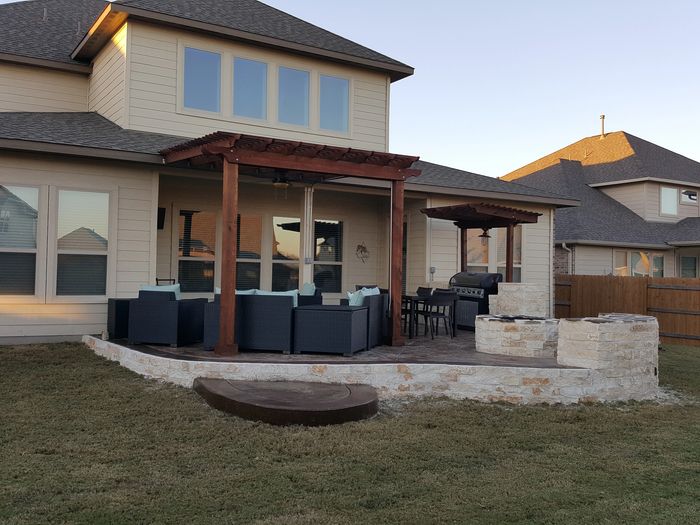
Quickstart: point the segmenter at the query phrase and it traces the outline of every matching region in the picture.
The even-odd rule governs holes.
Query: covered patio
[[[230,321],[219,323],[219,339],[214,351],[217,356],[232,356],[238,353],[235,330],[237,242],[239,238],[239,176],[242,168],[258,177],[268,178],[280,185],[287,184],[290,179],[308,184],[304,192],[304,216],[298,224],[285,224],[285,229],[313,229],[313,183],[345,177],[385,182],[390,183],[391,217],[389,271],[390,311],[390,338],[392,346],[400,346],[404,343],[401,330],[402,253],[404,230],[404,182],[408,178],[420,175],[420,171],[411,168],[417,157],[253,136],[224,132],[217,132],[161,151],[166,165],[181,167],[209,167],[221,171],[223,179],[222,200],[222,220],[221,292],[220,301],[221,319]],[[298,281],[313,282],[313,275],[305,265]],[[304,246],[303,260],[313,259],[312,247]]]

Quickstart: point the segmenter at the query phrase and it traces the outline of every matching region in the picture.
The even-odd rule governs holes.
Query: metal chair
[[[430,328],[431,338],[432,340],[436,334],[439,335],[439,323],[441,319],[444,323],[446,334],[449,334],[451,338],[454,338],[453,324],[454,306],[457,297],[457,293],[436,290],[429,299],[428,298],[425,303],[427,311],[423,314]]]

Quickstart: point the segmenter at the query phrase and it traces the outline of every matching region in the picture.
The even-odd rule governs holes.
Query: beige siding
[[[427,240],[428,218],[419,210],[426,207],[427,203],[426,199],[406,199],[407,230],[407,265],[406,288],[407,292],[412,292],[429,280],[429,274],[427,264],[428,255],[427,250]]]
[[[553,211],[546,208],[535,208],[529,207],[524,209],[541,213],[537,223],[522,225],[522,282],[540,284],[545,286],[550,293],[552,293],[553,263],[554,248],[553,243],[553,233],[551,228]]]
[[[604,247],[577,245],[575,248],[575,274],[584,275],[608,275],[613,273],[613,249],[609,247]]]
[[[335,64],[201,36],[172,29],[161,28],[138,22],[129,23],[129,57],[128,126],[134,129],[196,137],[218,130],[231,131],[384,151],[387,147],[387,122],[388,108],[386,75]],[[268,90],[269,106],[272,110],[268,122],[236,121],[232,118],[231,83],[231,66],[226,59],[222,60],[222,114],[195,114],[178,106],[178,57],[180,48],[185,45],[222,52],[230,56],[242,56],[267,62],[270,72]],[[311,114],[312,128],[303,130],[286,127],[275,122],[276,90],[276,67],[280,64],[312,71],[311,94]],[[313,123],[317,118],[318,72],[350,78],[352,90],[350,136],[342,136],[313,129]]]
[[[87,110],[88,77],[84,75],[57,71],[31,66],[17,65],[0,62],[0,111],[9,112],[27,111],[36,112],[78,112]]]
[[[114,34],[112,38],[102,49],[93,62],[93,71],[90,78],[89,99],[89,110],[100,114],[121,126],[126,125],[126,83],[127,61],[127,26],[126,24]]]
[[[155,174],[148,169],[96,161],[62,160],[56,158],[4,154],[0,156],[0,184],[23,184],[44,187],[51,185],[58,187],[112,192],[112,205],[110,216],[108,278],[107,295],[111,297],[134,297],[140,286],[153,282],[154,277],[150,262],[155,256],[155,247],[151,240],[155,215],[153,193],[158,188],[154,184]],[[31,298],[25,304],[18,300],[7,304],[0,296],[0,339],[27,336],[77,336],[89,333],[101,333],[106,327],[106,305],[105,301],[91,302],[72,302],[65,297],[57,299]],[[39,230],[38,237],[47,235],[46,231]],[[52,265],[52,254],[49,252],[48,265]],[[49,208],[49,218],[55,212]]]
[[[599,188],[601,191],[622,204],[640,216],[646,218],[647,214],[647,197],[646,192],[647,184],[641,183],[635,183],[604,187]]]

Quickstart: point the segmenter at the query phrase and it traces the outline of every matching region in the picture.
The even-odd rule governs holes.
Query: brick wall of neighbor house
[[[345,291],[353,289],[356,284],[377,284],[384,287],[388,285],[386,259],[387,242],[385,233],[388,229],[388,196],[332,190],[319,187],[314,192],[314,219],[343,221],[343,273],[342,294],[325,294],[329,301],[337,301]],[[179,209],[211,210],[219,213],[221,208],[221,186],[219,181],[206,179],[198,180],[190,178],[162,175],[160,184],[159,206],[167,209],[164,229],[158,231],[157,278],[177,278],[177,266],[176,251],[178,234],[173,218]],[[264,262],[262,266],[261,287],[267,288],[271,270],[269,263],[273,241],[271,224],[274,217],[287,217],[295,219],[303,216],[303,188],[293,186],[286,190],[275,190],[269,182],[241,182],[239,192],[240,214],[262,217],[262,253]],[[370,254],[364,262],[357,256],[357,247],[361,243]],[[216,279],[217,287],[220,279],[217,273]]]
[[[156,214],[157,176],[150,169],[99,161],[70,159],[35,155],[14,154],[3,152],[0,156],[0,185],[29,185],[43,187],[50,185],[64,189],[77,189],[89,191],[111,191],[113,197],[110,217],[107,295],[111,297],[133,297],[141,285],[153,282],[155,278],[155,232],[154,222]],[[64,338],[101,333],[106,327],[106,301],[96,299],[92,302],[72,302],[65,296],[48,304],[43,297],[24,300],[4,301],[0,296],[0,343],[24,336],[43,337],[48,336]],[[47,236],[47,232],[39,230],[36,237]]]
[[[30,66],[18,65],[6,63],[0,63],[0,111],[11,112],[29,111],[36,112],[78,112],[87,110],[88,75],[58,71]]]
[[[129,90],[126,97],[129,105],[127,118],[128,126],[133,129],[195,137],[219,130],[230,131],[381,151],[386,151],[388,144],[388,99],[389,81],[387,75],[267,49],[151,25],[141,22],[133,22],[128,25],[129,54],[128,67]],[[273,108],[276,107],[276,66],[280,65],[321,72],[351,79],[350,134],[346,136],[338,134],[284,126],[275,122],[271,113],[269,122],[257,122],[250,119],[234,121],[229,98],[231,80],[228,73],[231,69],[227,64],[222,69],[223,90],[222,115],[197,115],[178,108],[178,57],[180,46],[194,46],[267,62],[269,70],[268,96]],[[318,98],[316,84],[311,80],[311,101],[312,121]]]
[[[126,83],[127,61],[127,24],[118,30],[101,50],[93,62],[93,71],[90,78],[89,99],[89,110],[97,112],[121,126],[126,126]]]
[[[555,274],[569,274],[569,269],[570,253],[566,250],[560,246],[555,247],[554,264],[554,270]]]

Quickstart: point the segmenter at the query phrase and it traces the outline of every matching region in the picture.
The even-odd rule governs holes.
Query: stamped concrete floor
[[[196,361],[211,361],[251,363],[295,363],[299,364],[318,363],[334,364],[413,363],[448,364],[548,368],[561,368],[553,358],[533,358],[493,355],[476,352],[475,348],[474,333],[460,330],[454,340],[442,334],[433,340],[428,337],[419,336],[413,339],[406,339],[406,344],[401,347],[381,346],[347,357],[340,355],[318,354],[295,354],[287,355],[277,352],[242,352],[232,357],[218,357],[211,351],[205,351],[199,346],[173,348],[155,345],[128,345],[123,339],[114,342],[148,354],[177,359]]]

